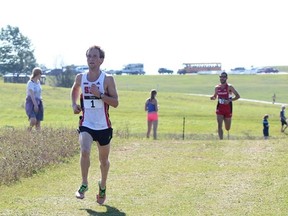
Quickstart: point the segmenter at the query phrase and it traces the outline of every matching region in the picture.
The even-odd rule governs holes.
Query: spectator
[[[42,99],[42,90],[40,81],[42,73],[42,69],[35,67],[32,71],[30,78],[27,83],[26,92],[26,98],[25,107],[26,113],[30,122],[28,129],[30,132],[35,125],[36,130],[40,130],[41,128],[41,121],[43,121],[44,115],[44,111]]]

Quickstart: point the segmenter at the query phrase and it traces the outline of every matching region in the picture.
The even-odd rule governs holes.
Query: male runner
[[[238,100],[241,96],[239,94],[231,84],[227,83],[228,76],[226,72],[222,72],[220,76],[220,84],[218,84],[215,88],[215,92],[213,93],[215,94],[210,97],[211,100],[216,100],[214,99],[218,98],[218,102],[216,107],[216,111],[218,127],[218,131],[219,139],[223,140],[223,131],[222,126],[224,120],[225,128],[228,133],[228,140],[229,138],[229,131],[231,127],[232,109],[232,101]]]

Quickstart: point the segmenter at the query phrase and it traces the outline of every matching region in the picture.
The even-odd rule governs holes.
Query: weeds
[[[0,148],[0,184],[9,184],[18,180],[23,177],[31,176],[36,173],[44,167],[48,165],[64,162],[67,158],[76,154],[79,148],[77,131],[70,129],[58,129],[44,128],[40,131],[35,131],[29,132],[24,129],[17,129],[5,128],[1,131],[0,140],[1,145]]]

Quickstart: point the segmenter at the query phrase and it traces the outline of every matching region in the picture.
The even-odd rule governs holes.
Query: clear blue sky
[[[181,68],[183,62],[221,62],[225,70],[235,67],[243,66],[248,68],[252,66],[279,65],[288,65],[286,53],[288,47],[287,18],[288,14],[285,0],[200,0],[85,0],[58,1],[54,0],[10,0],[1,3],[0,28],[9,25],[20,28],[21,33],[30,39],[35,50],[35,56],[38,62],[51,68],[73,64],[79,65],[86,64],[85,51],[92,44],[100,45],[106,52],[106,58],[102,68],[111,69],[120,69],[124,65],[130,63],[144,63],[146,72],[150,74],[156,74],[159,67],[166,67],[175,70]]]

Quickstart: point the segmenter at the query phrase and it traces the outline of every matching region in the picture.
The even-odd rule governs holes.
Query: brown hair
[[[158,92],[154,89],[151,90],[151,95],[150,99],[155,99],[155,97],[157,93]]]
[[[40,74],[42,74],[42,69],[38,67],[37,67],[33,69],[31,74],[30,79],[32,79],[39,75]]]
[[[87,55],[89,51],[89,50],[93,49],[97,49],[99,51],[100,55],[99,57],[102,59],[106,58],[105,57],[105,53],[104,50],[102,50],[100,46],[94,45],[92,46],[90,46],[86,52],[86,57]]]

